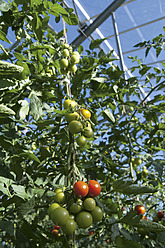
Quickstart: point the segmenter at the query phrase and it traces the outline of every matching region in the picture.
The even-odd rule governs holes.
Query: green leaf
[[[68,25],[77,25],[79,22],[77,16],[73,13],[68,14],[70,15],[63,15],[62,13],[62,16],[65,21]]]
[[[15,115],[15,112],[13,110],[6,106],[2,104],[0,104],[0,118],[5,116],[6,115]]]
[[[33,153],[27,152],[23,152],[25,153],[20,153],[19,156],[21,156],[33,161],[34,161],[38,163],[40,163],[40,161]]]
[[[20,104],[21,104],[21,109],[20,107],[19,114],[20,120],[24,120],[26,116],[27,114],[28,116],[29,110],[29,103],[25,100],[21,100],[17,102]]]
[[[15,85],[15,84],[12,80],[6,79],[1,79],[0,82],[0,90],[3,90]]]
[[[21,204],[22,205],[18,208],[21,209],[19,211],[22,215],[26,215],[30,213],[34,207],[35,205],[35,197],[33,197],[25,203]]]
[[[12,42],[7,39],[9,38],[7,38],[5,33],[1,30],[0,31],[0,40],[2,40],[6,42],[11,44]]]
[[[14,56],[18,59],[16,60],[23,62],[21,61],[26,61],[25,56],[24,58],[23,54],[16,52],[14,52]]]
[[[40,100],[34,92],[31,93],[30,107],[30,111],[36,121],[44,114],[42,107],[42,104]]]
[[[131,183],[130,181],[128,182],[120,180],[118,180],[113,183],[113,187],[115,191],[128,195],[132,195],[131,194],[135,195],[149,193],[154,193],[158,191],[158,190],[153,188],[149,186],[138,186],[133,184],[133,182]]]
[[[20,185],[17,185],[13,184],[12,187],[15,192],[17,196],[23,199],[27,199],[28,197],[27,193],[25,191],[25,187]]]
[[[115,119],[113,115],[114,114],[112,114],[110,109],[105,109],[107,110],[102,111],[102,115],[109,121],[112,123],[115,123]]]
[[[14,223],[9,221],[0,221],[0,229],[6,232],[12,236],[14,235]]]
[[[7,12],[11,7],[11,5],[3,0],[0,0],[0,11],[5,12]]]
[[[106,38],[102,39],[100,39],[92,40],[90,46],[88,47],[92,50],[98,48],[105,39],[106,41]]]

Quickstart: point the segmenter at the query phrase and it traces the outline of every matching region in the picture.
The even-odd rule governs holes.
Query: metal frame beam
[[[78,47],[86,38],[90,36],[90,34],[104,22],[112,13],[113,12],[122,4],[127,0],[115,0],[117,1],[113,1],[102,13],[88,26],[84,32],[84,34],[81,34],[71,43],[74,48]]]

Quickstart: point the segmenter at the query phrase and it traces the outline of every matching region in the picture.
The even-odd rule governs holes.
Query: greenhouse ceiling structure
[[[82,44],[85,49],[88,49],[91,42],[91,40],[104,39],[100,46],[106,55],[109,51],[113,51],[113,55],[116,59],[116,62],[121,69],[121,70],[125,71],[125,77],[129,77],[136,76],[136,73],[131,74],[130,68],[133,66],[131,57],[137,56],[138,59],[143,59],[143,63],[149,66],[153,65],[158,68],[162,68],[162,63],[165,59],[162,53],[157,57],[155,51],[151,49],[150,53],[146,57],[144,47],[135,47],[135,45],[141,42],[151,40],[155,37],[163,33],[163,29],[165,21],[165,0],[159,0],[101,0],[90,1],[86,0],[64,0],[63,2],[65,7],[69,7],[73,8],[75,13],[78,17],[79,23],[77,26],[71,26],[63,22],[62,19],[59,23],[55,23],[54,16],[50,17],[49,27],[58,33],[63,29],[67,29],[67,40],[75,49]],[[13,33],[9,33],[9,38],[14,44],[10,47],[11,51],[19,41],[15,41]],[[139,79],[139,85],[142,94],[144,98],[147,94],[140,86],[143,82],[143,79]]]

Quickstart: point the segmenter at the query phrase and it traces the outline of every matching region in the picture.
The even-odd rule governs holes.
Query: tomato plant
[[[90,212],[92,216],[94,222],[98,222],[102,220],[103,216],[103,212],[101,208],[97,206]]]
[[[56,189],[55,192],[55,196],[54,194],[53,198],[55,202],[63,204],[65,201],[65,195],[62,189]]]
[[[99,195],[101,191],[101,187],[99,183],[98,182],[94,180],[90,180],[88,185],[89,187],[89,195],[90,197],[94,197]]]
[[[73,191],[76,196],[79,197],[85,197],[88,193],[89,190],[88,186],[85,182],[81,181],[77,181],[74,185],[73,187]]]
[[[76,134],[82,131],[83,127],[82,123],[80,121],[74,120],[70,122],[69,125],[69,130],[72,134]]]
[[[77,104],[74,100],[66,99],[64,102],[63,107],[64,105],[64,109],[68,109],[71,105],[72,108],[76,108]]]
[[[161,211],[159,211],[156,216],[157,216],[159,220],[160,222],[163,217],[164,219],[164,213]]]
[[[85,146],[87,141],[85,137],[81,135],[82,136],[78,136],[77,140],[76,138],[77,143],[80,147]]]
[[[141,205],[136,205],[134,210],[137,212],[137,215],[142,214],[144,215],[145,213],[145,207]]]
[[[89,110],[85,109],[81,108],[83,109],[80,109],[80,111],[83,117],[87,120],[89,120],[91,117],[91,112]]]
[[[54,224],[61,226],[65,225],[65,224],[69,217],[69,213],[65,208],[59,207],[60,208],[56,208],[55,211],[54,209],[50,216]]]
[[[92,198],[86,198],[83,203],[83,205],[84,209],[88,211],[92,211],[96,206],[96,203],[94,199]]]
[[[93,136],[93,132],[92,128],[88,126],[89,127],[85,127],[83,131],[83,135],[87,138],[91,138]]]
[[[65,224],[66,225],[62,226],[62,230],[65,234],[69,235],[73,234],[76,228],[76,224],[74,220],[70,219],[68,219]]]
[[[85,229],[91,226],[93,220],[92,216],[89,212],[83,211],[79,213],[76,217],[76,222],[79,227],[79,228],[83,228]]]
[[[69,123],[74,120],[78,120],[79,118],[79,114],[77,112],[73,112],[75,113],[72,113],[65,115],[65,118],[68,123]]]

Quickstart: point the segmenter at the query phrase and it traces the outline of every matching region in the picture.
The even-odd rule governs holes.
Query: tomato
[[[68,59],[64,58],[60,60],[60,67],[63,68],[67,68],[69,64],[69,63]]]
[[[134,159],[133,163],[137,165],[141,165],[142,161],[140,158],[134,158]]]
[[[47,212],[48,212],[49,217],[53,211],[57,208],[61,206],[57,203],[52,203],[49,207]]]
[[[86,120],[89,120],[91,116],[91,112],[88,110],[82,108],[81,110],[80,108],[80,111],[83,116]]]
[[[65,48],[62,52],[62,55],[65,57],[69,57],[69,50]]]
[[[89,212],[83,211],[79,213],[76,217],[76,222],[79,228],[85,228],[83,229],[90,227],[92,223],[93,219],[91,214]]]
[[[103,213],[101,208],[97,206],[90,212],[92,216],[94,222],[98,222],[102,220],[103,217]]]
[[[84,209],[88,211],[92,211],[96,206],[96,203],[94,199],[92,198],[86,198],[83,203],[83,205]]]
[[[85,127],[83,133],[83,135],[87,138],[91,138],[93,135],[93,131],[91,127]]]
[[[80,59],[80,56],[76,55],[78,54],[73,54],[73,52],[70,59],[72,64],[73,63],[74,64],[79,63]]]
[[[54,228],[55,229],[59,230],[61,227],[57,225],[55,225]]]
[[[75,216],[71,214],[69,215],[69,219],[70,219],[74,220],[75,218]]]
[[[77,71],[77,67],[74,63],[74,65],[69,66],[69,71],[73,73],[75,73]]]
[[[67,48],[66,49],[70,47],[68,43],[64,43],[66,44],[63,44],[63,48]]]
[[[51,214],[51,216],[50,214],[52,220],[54,224],[61,226],[65,225],[65,224],[69,217],[69,213],[65,208],[59,207],[60,208],[56,208]]]
[[[99,183],[98,182],[94,180],[90,180],[88,185],[89,189],[89,195],[90,197],[94,197],[99,195],[101,191],[101,187]]]
[[[59,231],[57,229],[53,229],[52,232],[53,235],[56,236],[57,236],[57,235]]]
[[[73,55],[77,55],[79,58],[80,56],[79,52],[75,51],[71,54]]]
[[[76,140],[78,145],[81,147],[85,146],[87,142],[86,137],[82,136],[79,136]]]
[[[63,107],[64,105],[64,109],[66,109],[70,107],[70,106],[75,109],[77,107],[77,103],[73,100],[67,99],[64,101]]]
[[[161,211],[159,211],[156,216],[157,216],[157,217],[159,220],[160,222],[163,217],[164,217],[164,213]]]
[[[83,128],[83,126],[81,122],[76,120],[74,120],[70,122],[69,125],[69,131],[73,134],[75,134],[81,132]]]
[[[65,195],[62,189],[56,189],[55,192],[55,196],[54,194],[53,198],[55,202],[63,204],[65,201]]]
[[[70,209],[69,209],[71,213],[76,214],[78,214],[81,210],[82,212],[82,208],[81,203],[80,205],[77,201],[76,203],[73,203],[70,207]]]
[[[91,230],[88,232],[89,236],[92,236],[94,234],[93,230]]]
[[[65,115],[65,118],[68,123],[69,123],[74,120],[78,120],[80,116],[79,115],[77,112],[73,112],[75,113],[72,113]]]
[[[145,213],[145,207],[141,205],[136,205],[134,210],[137,211],[137,215],[142,214],[144,215]]]
[[[130,110],[132,113],[134,110],[134,109],[131,105]]]
[[[79,197],[83,197],[87,195],[89,190],[88,186],[85,182],[81,181],[77,181],[74,185],[73,187],[73,191],[76,196]]]
[[[63,226],[62,227],[63,232],[68,235],[72,235],[74,232],[76,228],[76,222],[74,220],[70,219],[69,219],[65,222],[67,223]]]

